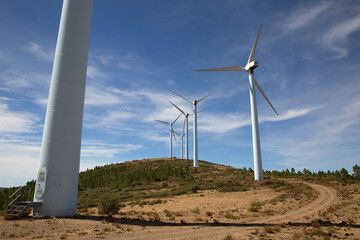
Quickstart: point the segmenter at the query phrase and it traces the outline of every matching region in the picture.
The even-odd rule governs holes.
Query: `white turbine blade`
[[[173,131],[173,133],[174,133],[179,136],[180,136],[182,135],[178,133]]]
[[[188,133],[192,130],[191,128],[189,131],[188,129]]]
[[[167,90],[169,91],[180,97],[189,102],[192,104],[194,103],[188,99],[184,97],[179,94],[175,93],[175,92],[168,89]]]
[[[212,94],[211,92],[210,94],[209,94],[197,101],[197,103],[198,103],[206,98]]]
[[[258,40],[259,36],[262,26],[263,25],[261,25],[255,41],[252,48],[248,61],[249,64],[250,62],[254,61],[254,58],[256,50]]]
[[[180,115],[171,123],[174,124],[182,114],[178,114]]]
[[[199,111],[196,112],[199,113],[205,111],[207,109],[203,109]]]
[[[172,131],[173,136],[175,141],[176,141],[176,137],[175,136],[174,131]]]
[[[159,122],[170,125],[170,123],[163,121],[159,120],[154,120],[158,122]]]
[[[185,112],[173,103],[170,101],[169,102],[176,108],[185,116],[186,116]]]
[[[254,79],[254,81],[257,87],[266,100],[269,104],[275,113],[278,115],[277,111],[275,109],[267,97],[264,92],[261,88],[257,81]]]
[[[223,67],[210,69],[194,70],[197,71],[242,71],[246,69],[240,66],[231,66],[229,67]]]

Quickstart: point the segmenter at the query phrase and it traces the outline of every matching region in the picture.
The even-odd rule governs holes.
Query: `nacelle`
[[[259,66],[259,63],[257,61],[253,61],[249,63],[245,66],[245,70],[248,71],[251,69],[254,69]]]

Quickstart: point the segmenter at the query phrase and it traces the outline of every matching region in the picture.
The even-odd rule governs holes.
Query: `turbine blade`
[[[192,129],[192,127],[189,131],[188,129],[188,134]]]
[[[167,90],[169,91],[180,97],[189,102],[192,104],[194,103],[188,99],[184,97],[179,94],[175,93],[175,92],[168,89]]]
[[[174,131],[172,131],[173,136],[175,141],[176,141],[176,137],[175,136]]]
[[[170,125],[170,123],[163,121],[159,120],[154,120],[158,122],[159,122]]]
[[[182,114],[178,114],[180,115],[171,123],[174,124]]]
[[[277,111],[275,109],[267,97],[264,92],[261,88],[257,81],[254,79],[254,81],[257,87],[266,100],[269,104],[275,113],[278,115]]]
[[[197,103],[198,103],[206,98],[212,94],[211,92],[210,94],[209,94],[197,101]]]
[[[176,132],[172,132],[179,136],[180,136],[182,135]]]
[[[239,66],[231,66],[229,67],[223,67],[210,69],[194,70],[197,71],[241,71],[246,70],[243,67]]]
[[[203,109],[199,111],[196,112],[199,113],[205,111],[207,109]]]
[[[176,108],[185,116],[186,116],[185,112],[173,103],[170,101],[169,102]]]
[[[262,26],[263,25],[261,25],[255,41],[252,48],[248,61],[249,64],[250,62],[254,61],[254,58],[256,50],[258,40],[259,36]]]

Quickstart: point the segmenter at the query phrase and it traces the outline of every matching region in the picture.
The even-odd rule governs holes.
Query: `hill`
[[[253,180],[253,172],[245,169],[238,169],[231,167],[212,163],[204,161],[199,161],[199,168],[193,168],[191,160],[177,159],[144,159],[121,163],[107,165],[102,167],[97,167],[80,173],[79,182],[78,209],[83,209],[97,206],[104,200],[109,201],[109,198],[115,199],[122,205],[131,201],[131,204],[146,204],[145,199],[151,199],[167,197],[191,193],[195,193],[199,190],[216,190],[220,192],[231,192],[246,191],[260,186],[264,186],[275,189],[280,187],[289,189],[294,187],[290,184],[281,180],[258,182]],[[267,174],[264,178],[269,179],[271,175]],[[150,204],[160,201],[153,200]]]

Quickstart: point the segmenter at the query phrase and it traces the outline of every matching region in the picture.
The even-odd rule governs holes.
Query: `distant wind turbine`
[[[193,167],[197,168],[198,167],[198,153],[197,134],[197,104],[212,94],[209,94],[202,98],[198,100],[191,101],[188,99],[170,90],[169,91],[189,102],[193,105],[193,130],[194,128],[193,135],[193,139],[194,143],[193,148],[194,148],[193,152],[194,158],[194,162]]]
[[[263,173],[261,156],[260,137],[259,135],[258,118],[256,99],[256,90],[255,86],[256,86],[269,104],[275,113],[278,114],[273,106],[267,97],[254,77],[254,69],[260,64],[256,61],[254,61],[254,57],[261,28],[261,26],[249,56],[247,64],[245,67],[237,66],[226,67],[210,69],[198,70],[195,71],[245,71],[249,73],[249,80],[251,111],[252,126],[253,144],[254,172],[255,176],[255,180],[263,180]]]
[[[175,140],[175,136],[174,134],[172,125],[176,122],[181,115],[181,114],[172,122],[171,123],[159,120],[155,120],[155,121],[166,124],[170,126],[170,142],[169,153],[171,159],[172,157],[172,136],[173,138],[173,135]]]
[[[188,126],[188,118],[190,114],[188,113],[186,113],[181,109],[180,108],[170,101],[168,101],[184,115],[185,119],[184,118],[185,130],[186,137],[185,140],[185,155],[186,159],[189,159],[189,152],[188,135],[188,131],[189,133]],[[184,134],[184,130],[183,128],[183,132]]]
[[[188,133],[189,132],[193,129],[191,129],[187,132],[184,131],[184,127],[183,127],[183,131],[182,134],[180,134],[176,132],[173,132],[181,138],[181,158],[184,159],[183,148],[184,150],[183,144],[184,146],[183,142],[183,139],[186,134],[187,137]],[[185,120],[184,122],[184,126],[185,126]]]

